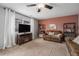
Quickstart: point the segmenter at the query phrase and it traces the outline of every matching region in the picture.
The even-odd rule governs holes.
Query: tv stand
[[[32,40],[32,33],[22,33],[17,35],[16,44],[20,45],[30,41]]]

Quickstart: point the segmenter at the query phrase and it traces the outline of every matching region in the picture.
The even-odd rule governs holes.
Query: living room
[[[79,54],[79,39],[78,41],[79,35],[78,37],[79,33],[79,3],[48,3],[47,4],[41,3],[35,3],[37,4],[29,3],[0,3],[0,20],[1,18],[0,23],[1,24],[0,27],[0,55],[5,56],[11,56],[9,55],[16,56],[78,56]]]

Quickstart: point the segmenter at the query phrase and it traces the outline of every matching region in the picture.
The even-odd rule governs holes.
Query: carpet
[[[21,45],[17,45],[13,47],[2,50],[0,50],[0,55],[3,56],[69,56],[69,55],[65,42],[63,43],[58,43],[54,42],[46,41],[41,38],[40,38],[33,40],[27,43]]]

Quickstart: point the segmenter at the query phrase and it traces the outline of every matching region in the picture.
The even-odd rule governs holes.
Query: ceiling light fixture
[[[37,7],[40,8],[44,8],[45,5],[41,3],[42,4],[38,4]]]
[[[27,7],[31,7],[36,6],[38,8],[37,12],[40,12],[42,10],[40,9],[46,8],[51,10],[53,7],[53,6],[47,4],[41,3],[37,4],[33,4],[27,5]]]

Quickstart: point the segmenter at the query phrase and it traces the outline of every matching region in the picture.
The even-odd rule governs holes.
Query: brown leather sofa
[[[44,34],[43,39],[46,40],[56,42],[62,42],[63,40],[63,33],[60,31],[51,31],[54,32],[54,35],[52,35]],[[57,34],[62,34],[58,37],[56,36]]]
[[[71,37],[67,37],[69,38],[65,38],[66,44],[69,52],[71,56],[79,56],[79,45],[75,43],[71,40],[75,39]]]

